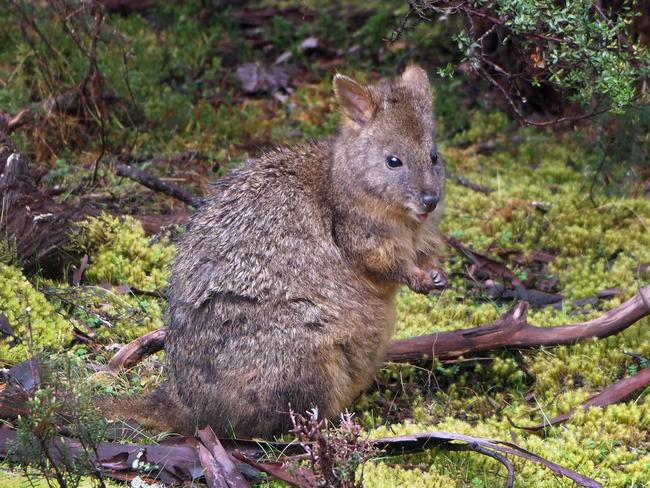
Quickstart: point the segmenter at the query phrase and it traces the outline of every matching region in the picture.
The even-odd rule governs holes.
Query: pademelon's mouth
[[[411,208],[410,210],[409,208],[409,213],[412,218],[418,222],[422,223],[422,222],[426,221],[430,214],[431,213],[425,212],[417,211]]]

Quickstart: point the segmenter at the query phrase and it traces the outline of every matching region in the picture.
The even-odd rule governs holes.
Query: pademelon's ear
[[[430,83],[426,71],[417,65],[409,65],[402,74],[401,79],[402,84],[409,87],[416,93],[430,100],[432,97]]]
[[[372,99],[372,95],[368,87],[363,85],[348,77],[340,74],[336,74],[333,79],[333,85],[335,94],[343,113],[347,120],[357,127],[361,127],[372,119],[375,112],[376,106]]]

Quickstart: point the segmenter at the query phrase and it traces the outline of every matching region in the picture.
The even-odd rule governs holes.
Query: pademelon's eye
[[[400,159],[395,156],[390,155],[386,159],[386,164],[389,168],[394,169],[401,167],[403,163]]]
[[[432,149],[430,153],[430,157],[431,161],[433,164],[437,164],[439,161],[439,157],[438,152],[434,149]]]

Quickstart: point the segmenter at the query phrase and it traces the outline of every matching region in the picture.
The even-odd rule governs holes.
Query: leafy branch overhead
[[[407,20],[441,22],[451,16],[460,17],[458,31],[454,38],[463,58],[463,68],[480,75],[494,85],[507,101],[512,111],[526,124],[543,125],[589,117],[607,110],[620,111],[633,104],[647,99],[647,78],[650,71],[650,50],[635,28],[635,20],[641,14],[637,8],[641,2],[589,1],[518,0],[409,0],[410,8],[398,34],[409,27]],[[547,95],[549,86],[563,94],[568,102],[573,102],[582,106],[580,110],[562,106],[548,107],[547,117],[531,116],[541,98]],[[451,77],[461,67],[450,64],[438,70],[440,75]]]

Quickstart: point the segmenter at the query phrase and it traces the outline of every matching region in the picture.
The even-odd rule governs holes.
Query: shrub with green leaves
[[[459,49],[469,66],[499,87],[521,118],[525,112],[526,95],[522,91],[522,86],[537,87],[547,83],[566,96],[569,101],[593,105],[593,111],[608,106],[617,112],[636,102],[638,98],[646,95],[637,84],[650,73],[650,51],[631,32],[630,26],[635,15],[640,15],[640,2],[629,1],[618,7],[603,7],[590,0],[558,2],[554,0],[476,0],[469,2],[461,2],[434,0],[419,0],[411,3],[413,9],[422,19],[440,15],[460,14],[469,21],[457,24],[460,30],[455,37]],[[455,67],[450,64],[439,71],[442,76],[452,76]]]
[[[105,440],[108,424],[93,404],[93,390],[81,357],[72,353],[48,356],[41,354],[33,364],[40,383],[31,394],[26,406],[26,413],[18,417],[15,424],[17,436],[16,441],[9,446],[8,461],[20,468],[32,487],[40,479],[44,479],[47,486],[72,487],[80,486],[84,477],[92,477],[95,486],[105,487],[104,476],[93,461],[98,443]],[[76,455],[66,444],[58,444],[56,439],[63,424],[69,436],[80,443]]]

